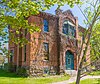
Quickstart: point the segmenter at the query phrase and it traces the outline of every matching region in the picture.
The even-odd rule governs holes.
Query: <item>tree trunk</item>
[[[80,78],[81,70],[78,70],[77,78],[76,83],[77,84],[81,83],[80,82]]]
[[[83,61],[81,61],[79,66],[77,75],[76,84],[80,84],[81,74],[81,70],[83,63]]]

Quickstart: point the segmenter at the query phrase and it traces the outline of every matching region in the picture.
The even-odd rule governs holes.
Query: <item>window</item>
[[[71,64],[71,60],[72,59],[68,58],[68,64]]]
[[[13,60],[14,52],[13,50],[10,50],[10,62],[14,61]]]
[[[69,35],[75,37],[76,35],[75,36],[76,32],[76,31],[73,24],[70,22],[66,20],[65,22],[64,20],[63,27],[63,33],[67,35]]]
[[[63,32],[64,34],[68,34],[68,24],[64,24],[63,27]]]
[[[71,37],[72,35],[72,26],[70,24],[68,30],[69,30],[68,33]]]
[[[50,68],[46,67],[44,69],[44,74],[48,74],[49,73],[49,69]]]
[[[24,62],[26,62],[26,44],[24,47]]]
[[[44,32],[48,32],[49,31],[48,22],[49,21],[45,20],[43,21],[44,25]]]
[[[71,33],[71,36],[75,37],[76,35],[75,36],[76,31],[74,27],[72,25],[70,29]]]
[[[49,44],[47,43],[43,43],[44,45],[44,60],[49,60]]]
[[[74,27],[74,32],[73,36],[76,37],[76,29]]]

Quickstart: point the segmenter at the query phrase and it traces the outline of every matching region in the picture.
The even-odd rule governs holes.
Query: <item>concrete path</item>
[[[53,83],[51,84],[68,84],[72,83],[76,81],[76,77],[71,77],[70,79],[65,81]],[[82,80],[95,78],[100,78],[100,76],[86,76],[80,79]]]

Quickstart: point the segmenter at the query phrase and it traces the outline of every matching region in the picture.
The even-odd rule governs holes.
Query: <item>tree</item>
[[[3,29],[10,26],[10,28],[11,28],[15,31],[10,30],[9,37],[10,40],[12,41],[9,41],[17,44],[21,44],[22,47],[24,43],[27,43],[27,41],[23,36],[23,38],[19,36],[18,35],[18,34],[22,34],[21,30],[23,29],[27,29],[29,33],[39,32],[40,30],[39,28],[35,23],[31,24],[29,23],[27,19],[28,19],[28,17],[32,15],[36,15],[39,14],[40,11],[45,11],[43,10],[51,9],[49,8],[55,4],[58,4],[58,9],[61,5],[62,6],[66,3],[72,7],[75,4],[79,4],[80,0],[76,0],[78,1],[74,0],[73,1],[67,0],[68,1],[64,0],[61,1],[57,0],[59,1],[55,0],[43,0],[45,1],[39,0],[0,0],[0,33],[2,33]],[[17,35],[16,39],[15,36],[15,35]]]
[[[80,57],[82,53],[82,57],[83,58],[79,59],[79,63],[77,75],[76,84],[79,84],[80,83],[81,73],[83,67],[84,61],[83,61],[85,57],[86,59],[86,54],[89,46],[92,33],[94,25],[98,19],[100,15],[100,5],[99,0],[94,1],[94,0],[91,1],[87,3],[89,3],[87,6],[89,7],[86,7],[84,12],[83,13],[81,9],[80,9],[83,14],[85,17],[87,21],[86,20],[87,28],[86,33],[84,35],[85,38],[83,42],[82,43],[81,48],[78,54],[79,58]],[[83,49],[84,46],[82,45],[85,45],[85,48],[84,49],[85,49],[83,53]]]
[[[35,15],[39,14],[40,11],[45,11],[43,10],[51,9],[49,8],[55,4],[58,4],[58,9],[61,5],[62,6],[66,3],[72,7],[75,4],[79,4],[80,2],[80,0],[71,0],[73,1],[69,0],[61,0],[63,1],[55,0],[0,0],[0,25],[1,29],[0,27],[0,32],[2,32],[5,27],[8,27],[10,32],[9,33],[9,38],[11,43],[14,43],[20,46],[19,51],[20,54],[19,55],[21,58],[21,54],[22,46],[26,44],[27,42],[28,44],[28,40],[24,37],[23,38],[23,34],[22,30],[27,30],[28,32],[29,33],[40,32],[40,30],[38,26],[36,25],[38,24],[32,23],[32,24],[28,22],[28,17],[32,16],[30,15]]]
[[[95,60],[97,57],[97,59],[100,58],[100,22],[99,24],[100,19],[95,25],[93,29],[93,30],[90,43],[91,43],[91,57],[92,59],[90,60]]]
[[[0,64],[2,67],[5,61],[5,57],[1,55],[0,56]]]
[[[91,48],[91,61],[93,62],[92,65],[94,69],[99,70],[100,70],[100,68],[97,66],[100,65],[99,62],[97,65],[97,63],[100,59],[100,22],[99,24],[100,19],[95,25],[93,29],[93,30],[90,42]]]
[[[6,55],[7,53],[6,45],[8,44],[8,32],[7,28],[4,28],[4,30],[0,32],[0,52],[2,55]]]

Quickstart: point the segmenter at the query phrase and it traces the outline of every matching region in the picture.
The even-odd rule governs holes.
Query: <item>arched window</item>
[[[76,30],[75,29],[75,25],[70,22],[67,20],[65,20],[63,24],[63,31],[62,32],[67,35],[69,35],[75,37],[76,35],[75,36]]]
[[[67,35],[68,33],[68,28],[69,24],[68,26],[68,21],[64,21],[63,26],[63,33]]]

